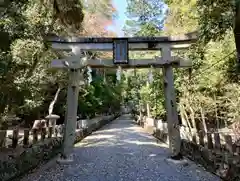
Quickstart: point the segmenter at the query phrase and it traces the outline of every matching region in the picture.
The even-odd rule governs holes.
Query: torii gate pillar
[[[180,134],[179,125],[178,115],[176,103],[176,97],[174,85],[174,78],[173,69],[171,64],[166,64],[163,68],[164,85],[165,105],[167,115],[167,119],[169,142],[169,147],[172,155],[170,156],[173,158],[178,159],[182,158],[181,153],[180,155],[181,142],[181,138]],[[171,60],[171,47],[167,46],[161,49],[162,56],[165,61],[167,61]]]
[[[59,162],[73,162],[71,154],[72,152],[75,139],[75,135],[77,116],[78,103],[79,91],[79,82],[83,80],[83,76],[82,73],[79,68],[74,69],[72,67],[69,71],[69,79],[67,95],[67,109],[66,111],[64,124],[65,126],[64,132],[63,145],[61,155]],[[80,55],[81,52],[79,48],[73,47],[72,48],[72,53],[75,55]]]

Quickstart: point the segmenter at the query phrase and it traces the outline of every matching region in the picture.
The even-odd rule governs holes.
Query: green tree
[[[187,56],[191,58],[193,62],[193,68],[192,79],[189,81],[189,75],[183,70],[178,70],[176,73],[176,86],[180,93],[179,98],[181,107],[185,108],[184,112],[188,115],[186,119],[193,121],[192,117],[196,121],[197,125],[201,127],[205,116],[205,119],[210,126],[214,128],[227,125],[227,121],[232,122],[239,120],[238,116],[239,112],[234,107],[240,103],[231,96],[240,90],[236,86],[239,82],[236,66],[236,58],[233,53],[235,48],[234,37],[232,30],[233,26],[234,12],[232,1],[198,1],[194,0],[190,1],[177,1],[165,1],[168,5],[169,9],[164,29],[166,34],[179,34],[199,30],[200,34],[198,43],[191,49],[186,52],[178,52],[178,56]]]
[[[0,97],[1,101],[0,110],[0,117],[4,119],[4,115],[15,114],[30,123],[35,119],[44,116],[48,113],[49,104],[53,99],[58,89],[61,89],[58,100],[54,108],[54,113],[64,116],[66,100],[66,84],[68,80],[67,72],[49,69],[49,64],[52,59],[62,58],[68,55],[68,52],[55,53],[44,40],[46,36],[50,34],[65,35],[92,35],[93,31],[86,31],[85,25],[88,20],[97,18],[105,17],[101,24],[92,23],[89,29],[94,29],[100,35],[109,35],[103,27],[113,19],[109,12],[108,15],[94,12],[89,13],[89,9],[81,5],[81,1],[75,0],[69,2],[60,0],[48,1],[39,1],[35,0],[31,1],[23,0],[19,1],[9,1],[9,2],[0,17],[0,32],[8,33],[8,43],[4,43],[0,51],[0,66],[1,64],[0,79],[1,84],[0,91]],[[106,97],[111,95],[98,94],[94,91],[94,86],[101,85],[101,89],[107,89],[107,85],[102,85],[103,80],[98,83],[94,83],[92,90],[87,86],[81,88],[84,93],[79,95],[81,101],[87,93],[89,95],[88,100],[91,102],[99,102],[86,114],[90,115],[105,110],[100,108],[101,103]],[[112,8],[111,1],[104,0],[101,8]],[[111,97],[111,101],[117,101],[116,97]],[[119,93],[115,91],[116,86],[112,86],[113,92]],[[91,56],[91,51],[86,53]],[[107,103],[104,105],[106,108]]]
[[[161,33],[164,17],[164,12],[163,10],[164,4],[162,1],[152,0],[128,0],[127,2],[128,4],[126,14],[129,19],[129,20],[126,21],[125,32],[128,36],[156,36]]]

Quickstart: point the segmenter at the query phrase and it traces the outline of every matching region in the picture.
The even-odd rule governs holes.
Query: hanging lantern
[[[116,77],[119,82],[121,79],[121,67],[119,66],[116,72]]]
[[[152,66],[151,65],[151,69],[149,71],[148,75],[148,79],[149,83],[152,83],[153,81]]]
[[[92,71],[91,67],[88,66],[87,68],[88,72],[87,70],[88,79],[88,83],[89,85],[92,81],[92,73],[91,75]]]

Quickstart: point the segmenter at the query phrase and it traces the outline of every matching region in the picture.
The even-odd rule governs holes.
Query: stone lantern
[[[87,128],[88,126],[88,121],[89,123],[88,119],[82,119],[80,120],[81,122],[81,127],[83,128]]]
[[[48,121],[48,127],[52,127],[53,129],[53,134],[55,134],[55,128],[57,119],[61,118],[60,117],[60,116],[53,114],[46,116],[46,118]]]

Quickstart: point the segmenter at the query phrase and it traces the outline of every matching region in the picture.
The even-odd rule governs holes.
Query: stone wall
[[[3,159],[1,156],[0,165],[0,181],[9,181],[24,174],[32,169],[36,168],[40,163],[45,163],[52,158],[60,153],[62,142],[62,137],[53,137],[37,143],[28,148],[17,148],[12,151],[12,153],[8,153]],[[75,142],[79,142],[94,131],[109,123],[115,119],[120,115],[116,114],[117,115],[105,116],[101,118],[91,120],[92,125],[91,123],[87,128],[78,130],[76,133],[76,138]]]
[[[218,133],[203,133],[202,130],[197,132],[193,139],[192,132],[185,127],[180,127],[181,136],[182,140],[181,147],[181,151],[183,155],[192,160],[200,164],[205,167],[208,171],[213,173],[219,176],[224,180],[229,181],[240,181],[240,148],[233,144],[230,136],[225,134],[225,141],[219,139]],[[135,117],[136,122],[154,136],[164,142],[168,143],[167,123],[161,122],[161,120],[155,120],[155,126],[149,126],[149,118],[143,117],[140,121],[138,116]],[[151,124],[153,120],[150,120]]]

